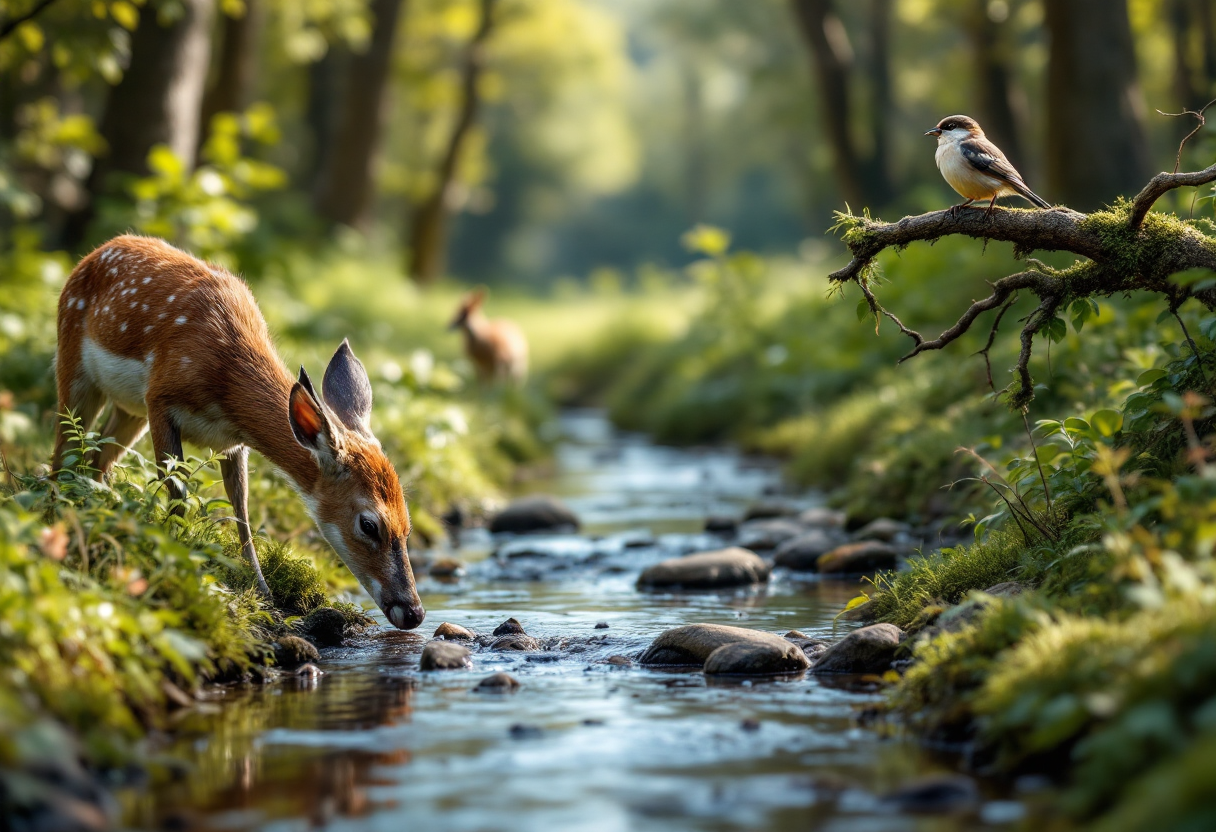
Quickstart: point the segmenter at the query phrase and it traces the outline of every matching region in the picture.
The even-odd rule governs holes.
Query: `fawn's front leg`
[[[234,511],[242,554],[249,559],[254,571],[259,591],[268,599],[272,597],[262,572],[253,541],[248,514],[248,448],[242,445],[227,452],[220,462],[220,467],[228,499]]]

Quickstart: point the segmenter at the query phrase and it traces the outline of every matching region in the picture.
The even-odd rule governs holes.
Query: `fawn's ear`
[[[345,338],[328,365],[324,375],[322,388],[325,405],[337,416],[344,426],[371,439],[370,419],[373,397],[371,385],[365,367],[354,354]]]
[[[292,388],[289,398],[289,419],[293,433],[297,441],[316,456],[319,463],[328,468],[337,464],[337,449],[334,444],[334,435],[324,409],[310,390],[311,384],[306,387],[304,382],[297,382]],[[307,382],[306,374],[303,379]]]

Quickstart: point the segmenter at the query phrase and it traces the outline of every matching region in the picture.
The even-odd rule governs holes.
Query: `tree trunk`
[[[1144,106],[1137,78],[1135,57],[1126,1],[1120,0],[1052,0],[1044,5],[1046,24],[1051,37],[1047,93],[1048,127],[1047,172],[1049,196],[1079,210],[1089,210],[1112,201],[1116,195],[1137,189],[1147,175],[1150,165],[1144,127]]]
[[[463,149],[480,109],[479,81],[485,66],[485,46],[493,26],[493,14],[496,0],[480,0],[479,25],[466,50],[462,70],[461,96],[456,119],[436,175],[437,183],[434,192],[415,208],[410,225],[409,273],[418,283],[429,283],[441,276],[445,268],[448,218],[453,206],[457,172]]]
[[[244,13],[239,16],[224,16],[222,24],[222,45],[219,53],[217,70],[214,81],[204,97],[200,122],[198,143],[201,148],[209,131],[211,119],[220,112],[239,112],[244,110],[251,101],[258,65],[258,46],[264,18],[264,7],[261,0],[244,0]]]
[[[371,0],[370,9],[376,23],[367,52],[353,57],[348,72],[342,112],[332,144],[328,149],[313,202],[317,213],[331,223],[365,229],[370,222],[376,163],[390,103],[387,94],[395,35],[404,0]]]
[[[83,241],[99,195],[106,191],[111,174],[121,173],[147,175],[146,157],[154,145],[167,144],[189,169],[194,165],[203,91],[210,58],[210,37],[214,0],[179,0],[181,15],[163,26],[157,16],[157,4],[149,3],[141,8],[139,25],[132,37],[131,60],[121,80],[110,92],[99,132],[108,144],[108,153],[96,160],[88,185],[89,199],[85,207],[74,214],[64,228],[64,243],[76,247]]]
[[[871,139],[871,152],[864,164],[867,195],[873,204],[882,206],[892,198],[894,190],[890,173],[889,142],[889,117],[893,110],[890,67],[890,34],[891,0],[870,0],[869,15],[869,51],[867,72],[871,95],[869,120]]]
[[[1003,21],[996,21],[990,15],[989,0],[971,0],[966,12],[965,24],[971,48],[973,99],[976,103],[976,115],[988,136],[1003,150],[1023,173],[1027,172],[1026,157],[1021,137],[1025,109],[1023,100],[1019,98],[1013,65],[1015,49],[1002,25]]]
[[[307,98],[305,118],[312,140],[311,150],[301,168],[301,181],[308,184],[310,192],[315,193],[320,190],[323,167],[330,154],[339,113],[346,67],[343,59],[350,57],[330,47],[322,57],[309,65],[307,75]]]
[[[811,54],[819,96],[821,123],[828,139],[835,163],[836,174],[841,194],[847,203],[856,208],[866,205],[863,167],[851,130],[851,110],[849,102],[848,78],[853,59],[853,53],[844,25],[833,9],[831,0],[791,0],[795,19]]]

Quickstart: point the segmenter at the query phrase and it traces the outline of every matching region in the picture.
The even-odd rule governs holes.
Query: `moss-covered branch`
[[[845,267],[828,275],[833,284],[858,283],[873,314],[890,318],[915,345],[902,361],[930,350],[940,350],[966,333],[982,313],[1003,307],[1020,289],[1034,293],[1042,303],[1025,321],[1021,334],[1021,350],[1016,368],[1017,384],[1008,397],[1013,408],[1024,408],[1033,398],[1033,381],[1029,371],[1033,336],[1045,327],[1061,308],[1076,300],[1139,291],[1162,294],[1173,311],[1190,297],[1216,310],[1216,289],[1186,286],[1172,281],[1173,276],[1192,269],[1216,270],[1216,239],[1176,216],[1149,210],[1168,190],[1216,182],[1216,166],[1195,173],[1157,175],[1133,201],[1120,200],[1106,210],[1085,214],[1061,207],[1044,210],[1004,209],[989,215],[978,209],[954,215],[948,209],[905,218],[893,223],[840,213],[837,226],[853,257]],[[1061,271],[1031,260],[1031,268],[996,281],[989,296],[970,305],[953,325],[931,340],[910,328],[879,302],[870,283],[875,258],[885,249],[901,249],[916,241],[933,241],[951,235],[1009,242],[1015,245],[1015,258],[1024,259],[1036,251],[1068,251],[1087,259]]]

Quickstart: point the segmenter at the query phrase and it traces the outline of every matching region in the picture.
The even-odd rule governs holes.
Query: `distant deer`
[[[227,496],[233,507],[242,550],[252,563],[260,590],[269,595],[252,540],[247,508],[248,448],[256,449],[288,476],[323,535],[396,628],[416,628],[425,616],[405,549],[411,524],[398,476],[369,427],[372,392],[367,373],[344,339],[326,369],[319,397],[303,367],[295,380],[276,352],[254,297],[242,280],[156,239],[124,234],[88,254],[71,273],[59,299],[56,373],[60,413],[71,411],[87,429],[109,399],[115,407],[101,434],[117,441],[104,447],[92,464],[103,477],[149,427],[157,464],[183,459],[183,440],[225,453],[220,465]],[[61,424],[57,430],[52,469],[61,468],[68,439]],[[170,476],[166,482],[174,498],[185,498],[185,486]]]
[[[479,378],[483,381],[504,380],[520,384],[526,379],[528,368],[528,346],[526,338],[517,325],[506,319],[489,319],[480,310],[486,296],[484,290],[476,290],[465,297],[449,326],[451,330],[459,329],[463,332],[466,354],[473,364]]]

